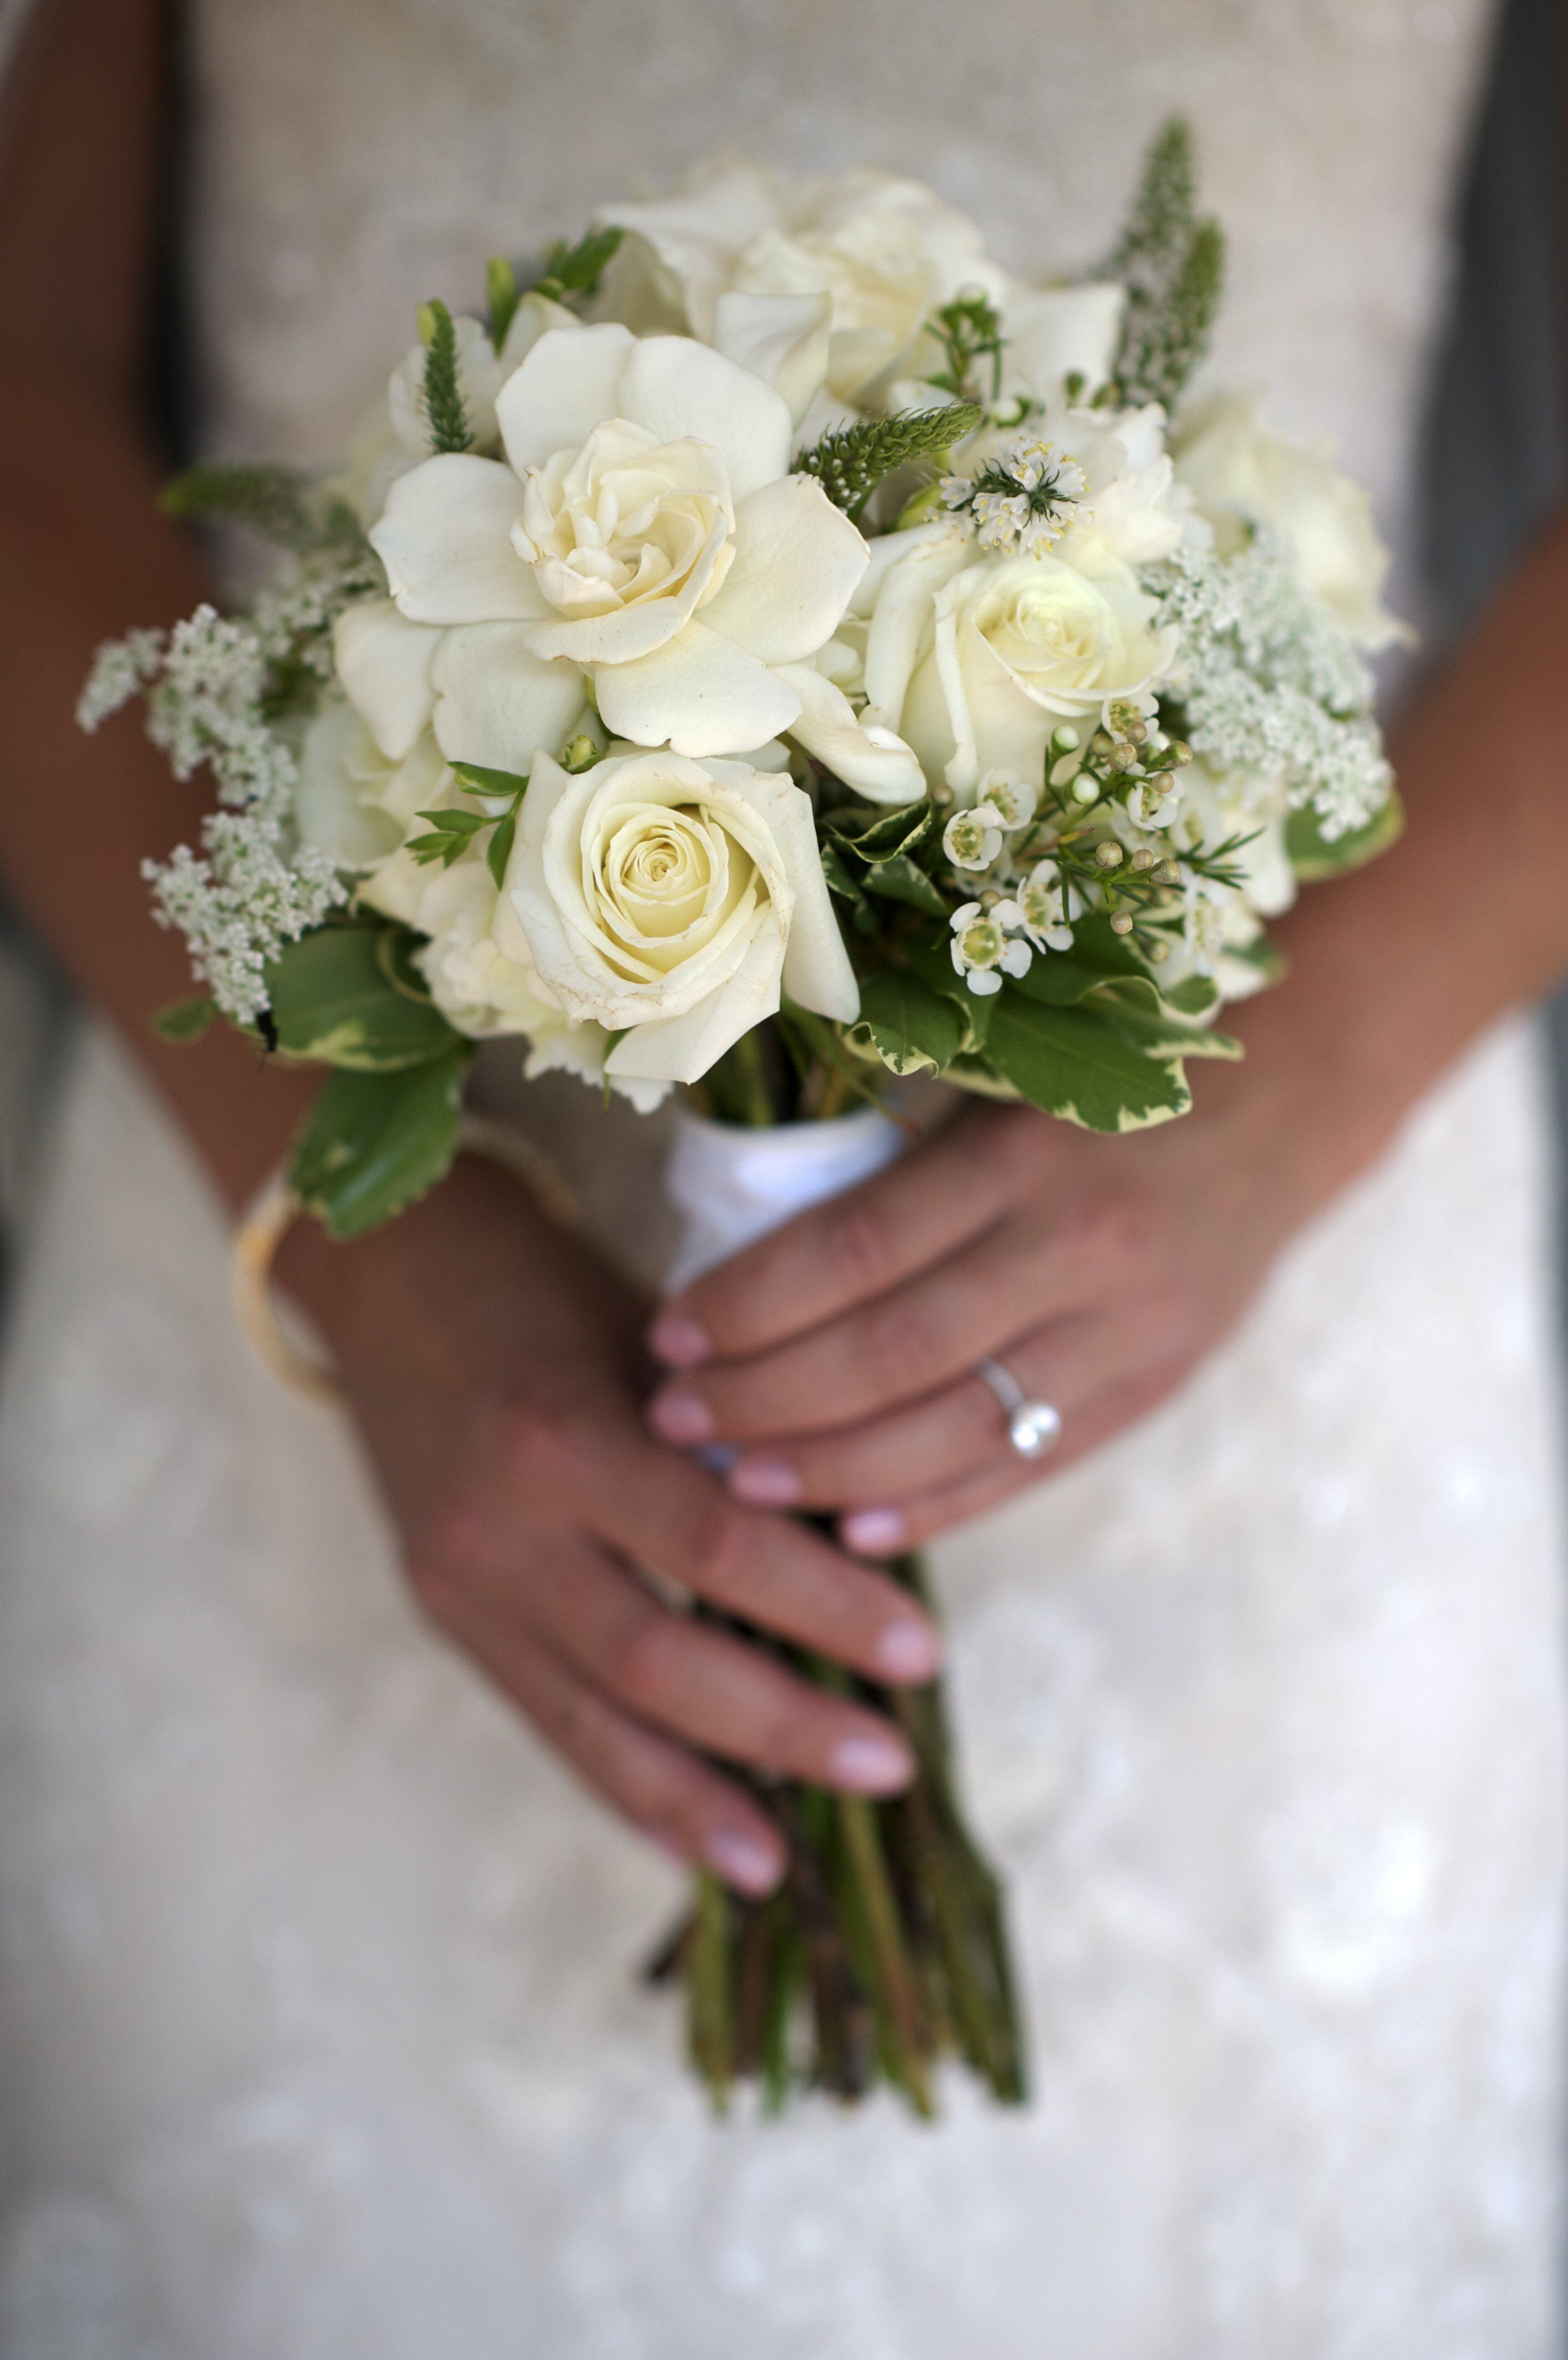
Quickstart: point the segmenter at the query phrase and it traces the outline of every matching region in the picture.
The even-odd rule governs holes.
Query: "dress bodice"
[[[217,448],[315,462],[332,454],[408,338],[413,305],[427,295],[476,305],[485,256],[535,252],[617,195],[668,185],[690,161],[723,147],[811,170],[869,162],[926,180],[976,219],[1003,263],[1040,276],[1092,265],[1113,238],[1145,138],[1171,112],[1187,114],[1198,136],[1203,195],[1229,237],[1231,279],[1214,360],[1227,378],[1265,387],[1282,427],[1327,436],[1374,492],[1386,529],[1400,535],[1412,412],[1445,279],[1447,196],[1492,11],[1491,0],[991,0],[959,17],[937,0],[195,0],[199,200],[193,210],[209,433]]]

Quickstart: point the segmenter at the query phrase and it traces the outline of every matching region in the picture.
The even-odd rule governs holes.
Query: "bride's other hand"
[[[971,1103],[946,1131],[860,1189],[794,1221],[664,1307],[649,1340],[670,1372],[648,1414],[665,1439],[738,1446],[730,1482],[741,1499],[837,1511],[847,1545],[871,1556],[911,1546],[1075,1460],[1161,1401],[1236,1321],[1290,1233],[1374,1155],[1430,1083],[1486,1022],[1544,990],[1568,967],[1568,734],[1560,681],[1568,619],[1568,522],[1560,522],[1519,570],[1480,631],[1419,706],[1391,749],[1411,818],[1400,845],[1357,873],[1308,890],[1276,934],[1291,968],[1286,984],[1224,1012],[1247,1050],[1245,1063],[1195,1066],[1192,1115],[1134,1137],[1097,1138],[1021,1108]],[[974,1371],[983,1356],[1002,1360],[1023,1388],[1062,1413],[1061,1440],[1041,1462],[1014,1453],[997,1399]]]
[[[638,1338],[647,1306],[572,1241],[544,1224],[516,1184],[492,1166],[463,1160],[441,1190],[395,1224],[353,1245],[332,1245],[312,1224],[298,1224],[281,1252],[278,1273],[322,1327],[401,1537],[413,1588],[434,1622],[477,1661],[589,1784],[646,1833],[748,1892],[767,1891],[784,1871],[783,1843],[768,1814],[705,1756],[855,1792],[883,1794],[904,1786],[913,1767],[902,1736],[881,1716],[806,1683],[762,1648],[672,1607],[636,1570],[645,1567],[712,1605],[885,1682],[917,1680],[935,1668],[940,1645],[929,1621],[891,1579],[853,1563],[796,1521],[741,1506],[712,1475],[648,1438],[640,1413],[648,1379]]]

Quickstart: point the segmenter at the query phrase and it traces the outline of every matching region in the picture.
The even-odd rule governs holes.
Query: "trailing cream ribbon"
[[[235,1237],[231,1270],[232,1298],[239,1328],[260,1361],[278,1382],[317,1403],[334,1404],[342,1398],[336,1376],[306,1356],[289,1338],[280,1324],[271,1285],[272,1264],[282,1238],[302,1207],[281,1166],[267,1178],[244,1211]],[[578,1202],[559,1167],[533,1142],[500,1122],[465,1113],[460,1127],[458,1152],[481,1154],[505,1168],[526,1187],[543,1217],[558,1227],[574,1227],[582,1216]]]

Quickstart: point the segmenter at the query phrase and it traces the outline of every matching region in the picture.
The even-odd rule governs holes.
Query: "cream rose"
[[[1323,453],[1268,432],[1258,421],[1253,402],[1247,397],[1219,397],[1199,407],[1184,420],[1173,441],[1178,481],[1189,488],[1223,555],[1241,546],[1250,522],[1259,519],[1279,532],[1292,552],[1302,579],[1351,638],[1371,650],[1410,638],[1409,628],[1379,603],[1390,557],[1377,533],[1366,491],[1333,466]]]
[[[1174,656],[1175,634],[1154,627],[1154,608],[1126,566],[1108,562],[1094,575],[1049,553],[975,559],[975,542],[954,527],[934,525],[893,537],[866,598],[862,727],[892,729],[913,750],[929,781],[944,781],[965,801],[984,772],[1003,767],[1037,781],[1050,735],[1060,723],[1097,716],[1106,699],[1138,694],[1161,678]]]
[[[731,760],[698,761],[664,752],[615,754],[576,777],[542,754],[535,762],[507,882],[510,901],[541,980],[569,1017],[622,1034],[605,1063],[610,1079],[695,1082],[735,1041],[778,1010],[782,989],[807,1009],[848,1022],[858,1013],[858,992],[823,882],[810,799],[786,777]]]
[[[373,533],[401,623],[442,633],[427,658],[436,734],[448,755],[524,770],[533,751],[562,744],[590,681],[605,726],[617,736],[699,756],[756,748],[790,725],[800,705],[779,669],[810,659],[832,634],[868,560],[863,538],[810,476],[789,474],[791,420],[785,399],[748,370],[686,337],[637,338],[609,324],[546,333],[496,397],[505,463],[456,453],[431,458],[397,481]],[[361,646],[355,699],[378,733],[412,656],[388,638],[388,655]]]
[[[928,319],[964,287],[975,285],[997,299],[1007,290],[1007,275],[988,258],[976,224],[918,182],[867,169],[821,180],[796,180],[759,166],[721,160],[702,168],[668,199],[609,207],[599,217],[631,233],[614,268],[609,293],[637,322],[661,317],[688,324],[695,335],[724,349],[744,312],[724,313],[736,297],[829,298],[828,335],[823,360],[827,391],[840,402],[865,405],[878,385],[911,366]]]

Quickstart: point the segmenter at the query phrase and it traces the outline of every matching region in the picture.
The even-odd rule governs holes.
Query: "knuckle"
[[[616,1694],[641,1711],[655,1713],[667,1702],[671,1688],[680,1633],[657,1609],[649,1609],[628,1615],[606,1643],[604,1674]]]
[[[835,1208],[825,1219],[824,1231],[827,1257],[835,1273],[857,1295],[878,1291],[891,1276],[891,1263],[885,1226],[871,1205],[850,1202]]]
[[[754,1524],[746,1512],[720,1496],[702,1509],[692,1533],[689,1569],[695,1585],[716,1593],[728,1594],[735,1590],[742,1581],[746,1565],[756,1555]]]
[[[935,1371],[940,1357],[940,1339],[929,1317],[911,1301],[888,1305],[866,1324],[861,1354],[862,1373],[869,1378],[880,1393],[907,1391],[912,1371]]]
[[[1098,1199],[1080,1213],[1073,1226],[1073,1247],[1078,1258],[1105,1281],[1128,1278],[1147,1262],[1149,1248],[1149,1223],[1142,1207],[1129,1197],[1112,1196]]]

